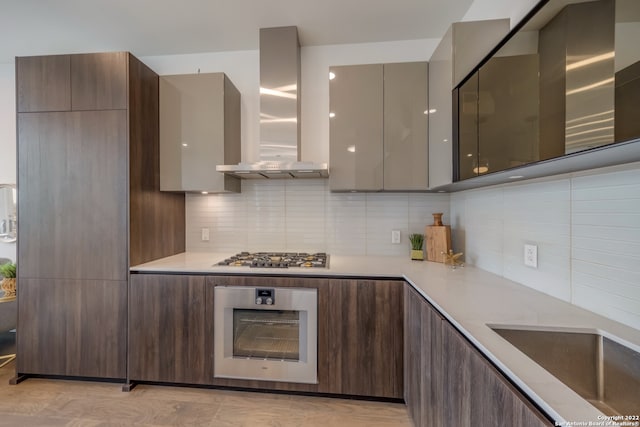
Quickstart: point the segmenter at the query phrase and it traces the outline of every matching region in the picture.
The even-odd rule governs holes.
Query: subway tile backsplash
[[[636,169],[618,171],[596,176],[583,176],[572,179],[572,197],[571,206],[572,242],[571,246],[572,256],[571,270],[572,280],[572,299],[574,303],[640,329],[640,169]]]
[[[603,169],[559,178],[505,185],[456,193],[451,196],[452,237],[456,245],[464,249],[467,262],[535,289],[636,328],[640,329],[640,213],[640,164]],[[538,269],[524,266],[523,257],[524,243],[538,245]]]
[[[408,255],[410,251],[408,233],[424,232],[424,227],[433,222],[432,213],[442,212],[444,222],[449,224],[449,194],[401,193],[330,193],[327,179],[307,180],[247,180],[242,182],[242,194],[201,195],[188,194],[186,203],[187,251],[227,252],[272,250],[281,251],[323,251],[331,254],[350,255]],[[401,245],[391,244],[391,230],[401,230]],[[210,241],[201,241],[201,228],[210,228]]]
[[[432,213],[443,212],[444,224],[451,224],[454,249],[465,252],[466,262],[610,318],[640,329],[640,184],[640,163],[567,176],[492,187],[450,194],[400,193],[330,193],[327,180],[297,180],[243,181],[242,194],[208,195],[187,195],[187,251],[237,252],[243,250],[321,251],[341,255],[409,255],[408,233],[423,232],[425,226],[432,223]],[[525,243],[538,245],[538,269],[523,266],[523,252]],[[401,230],[401,245],[391,245],[391,230]],[[201,241],[201,228],[210,228],[210,241]]]

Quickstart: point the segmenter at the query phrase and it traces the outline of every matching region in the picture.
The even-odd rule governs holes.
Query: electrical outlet
[[[209,228],[202,228],[201,231],[201,240],[204,241],[209,241]]]
[[[391,243],[394,244],[400,244],[401,237],[400,232],[400,230],[392,230],[391,239]]]
[[[532,268],[537,268],[537,247],[538,246],[534,245],[525,244],[524,247],[524,264],[527,266],[534,267]]]

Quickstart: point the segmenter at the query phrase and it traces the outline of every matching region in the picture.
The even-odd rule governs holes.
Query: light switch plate
[[[201,231],[201,240],[204,241],[209,241],[209,228],[202,228]]]
[[[524,263],[525,265],[530,267],[537,268],[537,246],[535,245],[525,244],[524,247]]]
[[[392,230],[392,234],[391,243],[394,244],[400,244],[400,230]]]

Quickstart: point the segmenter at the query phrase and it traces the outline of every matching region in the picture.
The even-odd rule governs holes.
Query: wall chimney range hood
[[[328,177],[328,168],[326,163],[302,162],[300,154],[300,131],[301,127],[300,114],[301,107],[300,90],[300,49],[296,26],[260,29],[260,126],[259,161],[254,163],[241,163],[234,165],[216,165],[216,171],[244,179],[287,178],[319,178]]]

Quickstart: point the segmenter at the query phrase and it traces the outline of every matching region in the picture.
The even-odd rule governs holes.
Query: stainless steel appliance
[[[306,383],[317,383],[317,290],[306,288],[240,287],[216,286],[214,292],[215,299],[214,308],[214,376],[224,378],[248,379]]]
[[[237,164],[217,165],[215,170],[242,179],[322,178],[328,177],[328,167],[326,163],[320,163],[301,161],[301,72],[300,48],[296,26],[260,29],[259,43],[260,47],[260,124],[259,161],[254,163],[241,162]]]
[[[288,268],[292,267],[309,268],[328,268],[329,264],[329,256],[325,253],[314,253],[276,252],[259,252],[255,253],[241,252],[217,263],[217,265],[224,266],[264,268]]]

